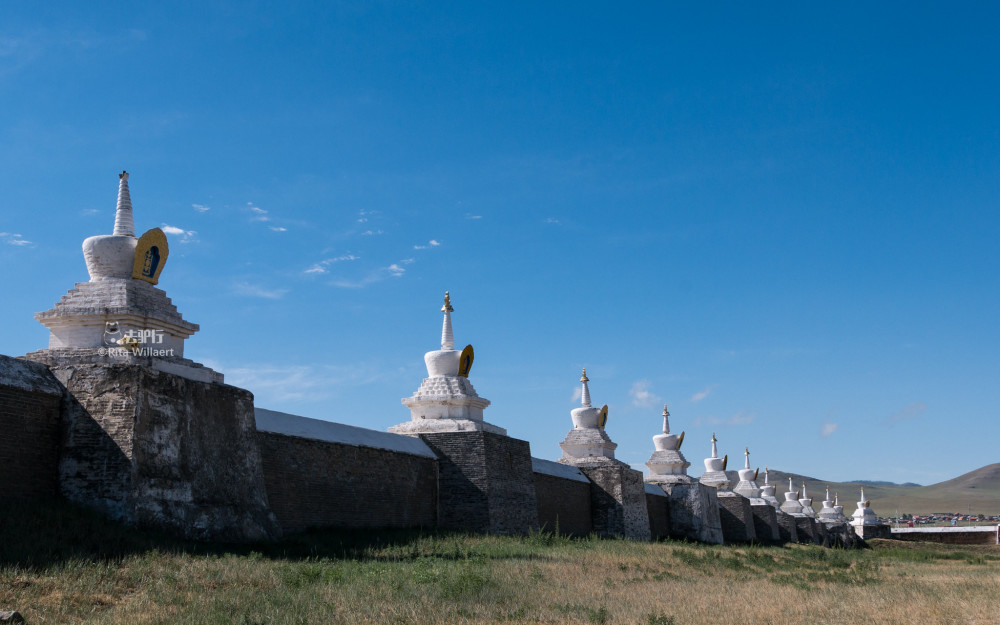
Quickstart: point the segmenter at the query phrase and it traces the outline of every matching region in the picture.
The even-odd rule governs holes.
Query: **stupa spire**
[[[450,293],[446,291],[444,299],[444,303],[441,310],[444,314],[441,345],[442,350],[454,350],[454,339],[452,327],[451,314],[454,310],[451,304],[450,297]]]
[[[768,467],[766,465],[765,468],[765,478],[764,483],[765,485],[769,485]]]
[[[669,413],[668,408],[666,404],[664,404],[663,415],[663,434],[670,434],[669,417]]]
[[[745,447],[745,469],[750,469],[749,462],[749,452],[748,447]]]
[[[120,236],[135,236],[132,207],[128,184],[128,180],[129,174],[125,171],[118,175],[120,179],[117,202],[115,222],[113,235]]]
[[[717,451],[717,441],[715,433],[713,431],[712,440],[711,438],[712,448],[712,453],[711,457],[714,458],[718,458]]]
[[[591,407],[591,401],[588,384],[589,380],[586,374],[586,370],[587,369],[583,368],[582,375],[580,380],[582,384],[581,405],[585,407]]]

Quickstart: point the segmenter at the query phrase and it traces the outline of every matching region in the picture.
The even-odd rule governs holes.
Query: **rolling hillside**
[[[809,476],[775,470],[770,470],[770,482],[777,485],[776,495],[780,501],[784,500],[783,493],[787,491],[788,478],[790,474],[796,487],[805,481],[816,510],[821,510],[825,487],[829,485],[832,494],[840,493],[840,502],[849,517],[855,510],[861,487],[864,486],[866,497],[877,514],[884,517],[893,516],[896,512],[923,515],[938,512],[957,512],[965,514],[971,509],[972,514],[1000,515],[1000,463],[995,463],[943,482],[925,486],[897,486],[862,484],[855,482],[832,482]],[[763,470],[757,482],[763,484]]]

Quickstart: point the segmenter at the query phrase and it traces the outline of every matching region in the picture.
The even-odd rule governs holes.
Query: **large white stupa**
[[[664,404],[662,433],[653,436],[654,450],[646,465],[650,470],[651,475],[645,479],[646,483],[661,483],[665,484],[678,483],[694,483],[695,479],[687,475],[687,469],[690,465],[680,450],[684,437],[684,431],[679,435],[671,433],[670,428],[668,407]]]
[[[769,482],[769,471],[767,466],[765,466],[764,484],[760,488],[760,497],[776,509],[780,509],[780,502],[775,496],[775,485]]]
[[[471,344],[461,351],[455,350],[451,314],[454,310],[450,298],[450,293],[446,291],[441,311],[444,315],[441,339],[441,349],[427,352],[424,357],[427,373],[419,388],[412,396],[401,400],[411,412],[411,421],[389,428],[390,432],[409,435],[443,432],[485,431],[503,435],[508,434],[505,429],[484,421],[483,410],[490,405],[490,401],[478,395],[468,377],[475,356]]]
[[[728,455],[723,458],[718,457],[717,439],[713,431],[711,442],[712,446],[711,457],[704,459],[705,471],[700,478],[699,481],[703,484],[714,487],[721,491],[730,491],[731,480],[726,471],[728,459]]]
[[[559,462],[566,464],[595,463],[615,461],[614,451],[618,446],[612,441],[604,429],[607,417],[607,407],[599,408],[592,407],[588,383],[589,379],[584,368],[581,376],[581,406],[570,411],[573,427],[561,443],[562,457]]]
[[[738,471],[739,479],[737,486],[733,488],[733,491],[751,500],[751,505],[766,505],[767,503],[761,496],[761,490],[756,483],[756,478],[759,472],[755,469],[751,469],[749,463],[749,457],[750,453],[747,446],[745,449],[745,464],[744,468]]]
[[[90,278],[89,282],[79,283],[48,311],[37,313],[34,317],[51,331],[48,348],[32,354],[32,358],[53,364],[57,361],[102,364],[117,362],[148,365],[155,369],[202,381],[223,382],[223,375],[184,358],[184,341],[198,330],[199,326],[184,320],[163,290],[155,288],[169,252],[166,235],[157,227],[136,238],[127,171],[119,174],[119,185],[113,234],[88,237],[83,243],[83,253]]]

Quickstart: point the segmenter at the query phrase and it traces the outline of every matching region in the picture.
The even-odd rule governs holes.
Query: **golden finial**
[[[444,304],[440,312],[453,312],[454,310],[451,304],[449,291],[446,291],[444,299]]]
[[[666,417],[670,416],[669,415],[667,404],[664,404],[663,412],[663,416]]]
[[[749,456],[750,455],[748,450],[748,446],[746,447],[745,448],[745,456]]]
[[[586,374],[586,370],[584,367],[582,371],[582,376],[580,380],[582,382],[589,382],[589,379]]]
[[[716,437],[715,432],[713,432],[711,442],[716,443],[714,442],[718,442],[717,441]]]

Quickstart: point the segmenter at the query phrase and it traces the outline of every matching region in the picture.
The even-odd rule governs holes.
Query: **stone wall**
[[[263,464],[265,482],[270,506],[284,532],[294,532],[316,527],[435,527],[437,520],[437,463],[435,458],[376,448],[304,438],[260,431],[257,435]]]
[[[37,497],[56,496],[58,489],[59,427],[63,388],[45,365],[0,355],[0,498]]]
[[[593,532],[593,526],[591,518],[591,496],[589,480],[576,468],[550,461],[532,458],[539,524],[542,530],[573,536],[586,536]]]
[[[990,544],[995,545],[1000,544],[1000,527],[996,526],[977,527],[914,528],[890,528],[890,535],[885,537],[896,540],[909,541],[932,542],[950,544]]]
[[[591,463],[582,463],[575,465],[591,480],[591,505],[594,530],[597,535],[603,537],[623,537],[635,540],[650,540],[650,527],[646,499],[645,486],[642,473],[619,461],[602,461]]]

